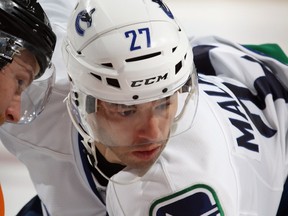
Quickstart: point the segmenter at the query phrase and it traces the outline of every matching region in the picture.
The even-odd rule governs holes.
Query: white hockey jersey
[[[146,174],[137,182],[125,185],[109,182],[106,203],[109,216],[195,216],[206,215],[217,216],[221,215],[234,216],[275,216],[279,205],[284,183],[287,177],[288,169],[287,135],[288,123],[288,87],[288,67],[272,58],[253,53],[241,46],[217,37],[209,37],[192,40],[194,59],[199,76],[199,102],[197,112],[191,129],[181,135],[171,138],[161,156]],[[124,170],[113,176],[114,180],[119,182],[128,181],[136,177]],[[210,74],[208,76],[200,73]]]

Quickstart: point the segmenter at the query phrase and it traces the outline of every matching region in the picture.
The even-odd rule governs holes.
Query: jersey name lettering
[[[228,117],[231,124],[240,131],[242,135],[236,138],[237,143],[239,147],[242,147],[250,151],[257,152],[259,152],[259,146],[257,143],[253,143],[253,140],[255,140],[255,136],[253,134],[253,128],[248,120],[248,119],[247,115],[243,109],[243,107],[241,111],[240,107],[241,107],[239,103],[235,100],[224,90],[215,85],[200,78],[199,81],[201,83],[209,86],[209,90],[204,90],[206,94],[215,98],[219,106],[226,111],[230,113],[236,115],[228,115],[231,117]],[[234,117],[231,116],[236,116]]]

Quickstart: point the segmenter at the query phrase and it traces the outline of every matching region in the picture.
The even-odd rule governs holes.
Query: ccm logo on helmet
[[[139,87],[145,85],[149,85],[160,82],[160,81],[165,80],[167,79],[168,75],[168,73],[165,73],[167,74],[156,76],[158,77],[153,77],[142,80],[140,80],[132,81],[131,86],[132,87]]]

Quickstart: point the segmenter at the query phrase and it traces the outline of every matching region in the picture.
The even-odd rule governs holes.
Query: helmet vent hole
[[[169,89],[165,88],[162,90],[162,93],[166,93],[168,90]]]
[[[178,47],[174,47],[172,50],[172,53],[174,53],[177,48]]]
[[[78,93],[76,92],[74,92],[74,95],[77,100],[79,97]]]
[[[79,102],[80,101],[76,100],[74,102],[77,107],[79,106]]]
[[[161,52],[155,52],[157,53],[152,53],[150,54],[137,57],[128,59],[126,59],[126,62],[132,62],[139,61],[155,57],[161,55]]]
[[[138,95],[134,95],[132,98],[135,100],[136,100],[140,97]]]
[[[102,80],[101,76],[97,75],[93,73],[89,73],[99,80],[102,81]]]
[[[106,67],[113,68],[113,67],[112,63],[102,63],[101,65],[105,66]]]
[[[181,61],[175,65],[175,74],[176,74],[181,70],[182,66],[182,61]]]
[[[107,78],[106,77],[107,84],[116,88],[120,88],[120,85],[117,79]]]

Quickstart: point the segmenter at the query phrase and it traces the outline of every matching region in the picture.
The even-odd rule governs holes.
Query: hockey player
[[[218,37],[209,37],[190,40],[192,49],[184,32],[172,13],[161,0],[106,0],[80,1],[74,11],[67,30],[67,38],[63,46],[63,53],[72,86],[67,102],[68,108],[76,127],[84,139],[83,143],[89,154],[90,162],[99,172],[104,171],[100,166],[99,155],[104,155],[108,161],[125,165],[124,169],[110,179],[107,191],[107,208],[110,216],[177,215],[256,215],[267,216],[276,215],[288,170],[287,144],[288,114],[288,66],[270,57],[253,52],[240,45]],[[196,69],[199,75],[197,80]]]
[[[75,6],[77,0],[41,0],[39,2],[47,14],[51,22],[52,27],[57,36],[57,41],[52,60],[57,71],[55,83],[51,91],[50,99],[42,113],[37,118],[27,125],[9,124],[2,125],[0,137],[2,142],[8,150],[20,160],[27,168],[36,190],[37,194],[17,215],[20,216],[27,215],[80,216],[78,215],[93,216],[102,216],[106,215],[106,209],[104,203],[105,197],[97,198],[99,192],[103,193],[105,187],[97,187],[99,191],[97,191],[90,172],[85,160],[87,158],[82,150],[83,148],[81,142],[78,142],[78,132],[73,126],[67,111],[66,104],[62,101],[67,97],[69,90],[69,83],[61,52],[61,45],[63,37],[66,32],[66,27],[68,18]]]
[[[198,170],[202,171],[202,178],[199,174],[199,180],[215,178],[215,182],[222,177],[223,183],[233,178],[231,168],[222,161],[223,154],[217,157],[215,149],[221,146],[217,140],[230,139],[232,144],[237,144],[231,134],[232,128],[227,127],[218,128],[214,113],[218,115],[220,122],[227,122],[226,118],[235,111],[235,116],[240,118],[244,108],[237,103],[236,97],[221,82],[221,78],[200,75],[199,90],[197,86],[197,76],[193,66],[191,48],[181,28],[174,20],[173,13],[160,1],[121,0],[84,1],[80,0],[72,15],[63,47],[63,53],[71,81],[71,91],[66,102],[75,127],[73,127],[62,101],[66,96],[67,87],[63,78],[57,82],[53,90],[51,100],[42,114],[29,127],[30,134],[24,133],[29,128],[7,125],[0,133],[5,139],[4,144],[27,166],[39,197],[34,198],[18,215],[24,215],[29,211],[39,215],[100,216],[106,215],[105,198],[107,179],[117,182],[109,187],[108,204],[111,215],[122,215],[123,211],[115,207],[123,207],[124,215],[147,215],[146,208],[155,200],[173,192],[167,191],[161,175],[158,181],[156,196],[150,193],[155,185],[150,185],[151,179],[149,175],[163,161],[172,158],[181,160],[175,166],[180,165],[175,171],[167,170],[170,176],[178,175],[192,187],[195,180],[186,178],[185,171],[191,171],[197,178]],[[246,83],[255,81],[251,73],[260,68],[255,65],[240,61],[239,55],[244,54],[254,59],[260,57],[242,47],[244,53],[226,43],[232,50],[230,58],[236,61],[223,60],[216,70],[212,70],[215,66],[211,65],[209,50],[211,41],[204,38],[202,43],[207,42],[207,47],[200,44],[194,50],[195,62],[198,56],[199,72],[215,75],[223,70],[223,77],[234,76],[235,70],[240,69],[237,79],[245,79]],[[202,85],[208,88],[211,81],[211,91],[220,86],[223,91],[223,103],[229,94],[232,99],[231,110],[228,101],[225,108],[232,113],[224,114],[224,109],[220,112],[218,103],[206,96]],[[120,202],[113,200],[113,186],[118,189],[118,183],[127,184],[123,193]],[[52,10],[70,3],[59,1],[42,2],[43,7],[48,6]],[[213,177],[211,169],[201,170],[209,166],[219,158]],[[193,113],[197,113],[193,125],[199,127],[199,132],[192,128],[188,131],[193,118]],[[267,57],[277,69],[285,67],[275,60]],[[175,191],[182,187],[186,188],[184,181],[175,182]],[[125,172],[111,180],[111,176],[124,168]],[[275,142],[277,147],[271,152],[279,151],[279,146],[285,147],[283,143]],[[136,192],[132,187],[143,183],[142,188]],[[279,109],[288,109],[280,99]],[[279,189],[275,203],[279,204],[281,188]],[[198,91],[200,96],[198,111],[195,111],[197,103]],[[67,14],[67,7],[62,7],[61,15]],[[237,84],[236,80],[226,78],[228,83]],[[235,191],[235,183],[231,182],[231,193]],[[264,142],[258,133],[257,144]],[[145,176],[149,177],[147,192]],[[252,126],[251,117],[244,115]],[[279,185],[283,185],[284,175],[279,181]],[[271,98],[266,102],[273,108]],[[260,111],[253,106],[253,114]],[[265,140],[265,144],[274,142],[273,137],[271,141]],[[226,151],[228,158],[234,156]],[[127,200],[131,194],[134,200]],[[163,148],[164,150],[159,159],[157,159]],[[227,69],[222,65],[228,62]],[[251,170],[249,165],[242,167]],[[256,71],[255,78],[261,74]],[[222,43],[215,41],[215,46]],[[190,201],[186,206],[193,206]],[[278,120],[274,114],[272,119]],[[134,206],[138,209],[128,209]],[[203,122],[199,120],[203,115]],[[202,191],[207,192],[205,186]],[[262,115],[266,122],[267,117]],[[173,188],[173,182],[169,182]]]
[[[56,41],[56,36],[52,31],[48,19],[40,6],[34,1],[12,0],[6,0],[0,2],[0,93],[0,125],[7,121],[12,122],[27,123],[33,120],[42,110],[48,98],[54,79],[54,68],[50,62]],[[28,90],[27,88],[32,83]]]
[[[6,0],[0,2],[0,99],[0,125],[7,121],[17,123],[29,123],[42,111],[49,97],[50,89],[53,85],[54,79],[54,72],[52,64],[50,61],[52,56],[56,41],[56,37],[52,30],[48,19],[40,5],[34,1],[14,0]],[[0,215],[4,215],[4,198],[0,184]]]

